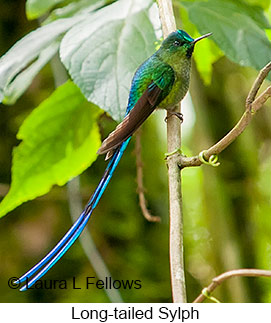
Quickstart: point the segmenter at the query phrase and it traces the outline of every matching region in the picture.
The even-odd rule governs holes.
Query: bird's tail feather
[[[72,245],[79,236],[85,227],[94,209],[99,201],[113,174],[115,169],[119,162],[129,142],[131,137],[125,141],[117,148],[109,162],[107,166],[103,176],[100,182],[92,196],[86,206],[84,210],[74,224],[53,249],[37,264],[25,274],[17,280],[17,283],[27,282],[20,290],[22,291],[26,290],[32,286],[38,280],[49,271],[52,266],[63,256]],[[35,273],[35,275],[31,280],[31,278]]]

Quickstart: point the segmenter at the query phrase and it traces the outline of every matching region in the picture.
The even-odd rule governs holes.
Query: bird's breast
[[[174,108],[174,106],[182,100],[188,91],[190,78],[191,65],[191,61],[190,60],[183,64],[178,64],[176,69],[176,65],[173,68],[175,72],[175,79],[174,83],[170,92],[164,100],[159,104],[159,108],[170,110]]]

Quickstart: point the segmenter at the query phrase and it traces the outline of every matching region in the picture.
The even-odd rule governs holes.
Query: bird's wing
[[[168,64],[163,71],[154,73],[152,81],[126,117],[124,119],[116,128],[103,142],[97,153],[102,154],[107,153],[118,147],[121,143],[131,136],[148,117],[165,97],[169,94],[175,79],[175,74],[172,68]]]

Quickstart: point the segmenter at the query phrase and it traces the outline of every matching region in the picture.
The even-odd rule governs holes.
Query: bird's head
[[[209,33],[195,39],[188,35],[185,31],[181,30],[176,30],[178,31],[173,32],[163,41],[161,45],[160,50],[166,54],[175,54],[175,53],[180,57],[182,56],[187,58],[191,58],[194,48],[195,44],[200,40],[210,36],[213,33]]]

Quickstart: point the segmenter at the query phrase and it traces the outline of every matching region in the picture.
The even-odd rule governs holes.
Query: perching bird
[[[156,108],[163,108],[169,111],[173,110],[174,106],[183,99],[188,89],[189,85],[191,65],[191,58],[194,48],[196,42],[211,35],[211,33],[207,34],[196,39],[191,38],[187,33],[181,30],[177,30],[169,35],[162,43],[160,48],[137,69],[132,81],[125,118],[107,138],[103,142],[97,153],[102,154],[107,153],[106,159],[111,158],[107,166],[104,174],[98,186],[86,206],[84,210],[74,224],[59,242],[42,260],[19,279],[17,283],[27,282],[21,289],[21,291],[26,290],[32,286],[39,279],[62,257],[75,241],[84,229],[93,211],[100,199],[133,134],[138,128]]]

